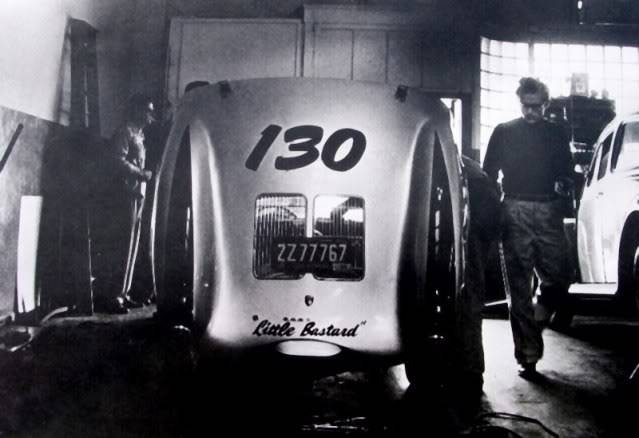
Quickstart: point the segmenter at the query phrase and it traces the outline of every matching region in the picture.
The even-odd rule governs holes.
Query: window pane
[[[594,46],[590,45],[588,46],[587,47],[587,57],[589,62],[597,62],[595,61],[602,62],[603,60],[603,47],[601,46]]]
[[[568,46],[564,44],[552,44],[551,47],[550,55],[551,59],[558,60],[563,60],[567,59],[568,55]]]
[[[568,65],[569,72],[574,73],[587,74],[587,69],[585,61],[580,61],[582,62],[570,62]]]
[[[502,71],[501,66],[502,66],[501,61],[502,59],[496,56],[491,56],[489,59],[489,71],[494,72],[500,72]]]
[[[626,124],[624,131],[624,135],[616,168],[617,170],[621,170],[635,168],[639,166],[639,123],[635,123]]]
[[[623,92],[623,83],[620,81],[615,81],[611,80],[606,83],[606,87],[602,90],[602,94],[600,97],[604,98],[604,90],[608,91],[608,98],[613,99],[619,98]]]
[[[480,96],[480,137],[482,148],[480,155],[483,156],[483,151],[495,125],[518,116],[519,112],[519,106],[515,91],[518,86],[519,79],[530,74],[529,59],[529,43],[504,42],[482,38],[482,51],[487,51],[489,55],[481,55]]]
[[[493,55],[501,55],[501,41],[493,40],[491,40],[489,46],[489,53]]]
[[[539,60],[550,59],[550,45],[548,44],[543,44],[537,43],[539,44],[534,44],[533,48],[535,60]]]
[[[622,64],[618,63],[606,63],[605,66],[605,75],[607,79],[619,79],[621,78],[622,70]]]
[[[602,79],[604,78],[604,64],[602,63],[596,62],[598,63],[590,63],[588,66],[588,71],[589,73],[591,78]]]
[[[586,59],[586,46],[582,45],[570,45],[568,52],[568,59],[574,62],[581,63],[581,62],[585,63]]]
[[[480,69],[484,71],[487,71],[489,62],[488,61],[488,55],[484,54],[481,54],[480,61]]]
[[[539,78],[549,86],[551,97],[570,94],[572,74],[586,74],[589,87],[598,98],[608,97],[613,100],[618,113],[639,108],[639,49],[632,47],[553,43],[540,42],[531,44],[504,42],[482,39],[482,49],[489,51],[490,57],[482,56],[482,71],[486,73],[481,75],[480,81],[483,91],[481,97],[481,132],[482,148],[496,124],[520,115],[518,101],[514,93],[522,76],[532,75]]]
[[[480,102],[482,109],[486,108],[488,105],[488,91],[485,89],[481,89],[480,94]]]
[[[534,74],[537,76],[549,76],[552,70],[552,63],[551,63],[550,59],[545,59],[537,60],[535,57]]]
[[[598,171],[597,179],[601,179],[606,174],[608,163],[610,156],[611,145],[612,137],[611,133],[604,141],[602,147],[601,160]]]
[[[605,45],[604,50],[605,61],[608,62],[616,63],[621,62],[621,48],[616,46],[606,46]]]
[[[626,63],[622,65],[622,74],[625,80],[626,79],[639,79],[639,64],[633,63]]]
[[[516,74],[519,76],[525,76],[529,74],[528,60],[527,57],[525,58],[519,58],[515,60],[516,66]]]
[[[502,61],[503,73],[506,74],[516,74],[517,70],[516,72],[515,62],[513,58],[504,58]]]
[[[528,44],[526,43],[516,43],[515,46],[515,57],[519,59],[522,59],[527,61],[529,55],[529,51]]]
[[[623,47],[622,50],[622,59],[624,63],[631,63],[635,64],[639,63],[639,49],[635,47]]]
[[[511,42],[503,42],[502,45],[502,56],[507,57],[511,57],[511,58],[515,56],[515,44]]]
[[[489,39],[482,37],[481,40],[481,52],[486,53],[488,53],[489,49]]]

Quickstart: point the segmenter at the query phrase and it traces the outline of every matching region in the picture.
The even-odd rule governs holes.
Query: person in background
[[[482,167],[492,181],[497,182],[500,171],[503,176],[502,187],[504,193],[503,208],[504,218],[503,243],[511,325],[515,347],[515,357],[519,365],[519,374],[524,378],[532,378],[537,375],[536,366],[543,354],[542,330],[551,320],[550,316],[554,314],[552,323],[559,327],[570,322],[560,320],[568,315],[568,288],[570,283],[568,267],[568,250],[563,228],[563,218],[565,211],[565,196],[572,180],[573,166],[568,139],[561,127],[544,119],[543,114],[549,100],[549,94],[547,86],[535,78],[525,77],[520,80],[516,93],[520,100],[522,117],[498,125],[491,135]],[[535,271],[540,279],[540,294],[535,307],[534,300],[535,292],[531,286]]]
[[[137,259],[130,294],[131,298],[137,302],[148,305],[153,303],[155,299],[155,291],[152,268],[150,232],[151,228],[151,210],[154,200],[154,189],[155,175],[158,175],[165,144],[172,124],[172,107],[170,102],[166,101],[162,109],[162,116],[150,124],[146,126],[144,130],[146,154],[145,168],[153,173],[154,177],[147,185],[147,192],[140,233],[139,253]]]
[[[488,252],[488,245],[500,236],[500,224],[498,220],[500,208],[500,194],[498,188],[483,171],[478,162],[466,156],[462,156],[464,174],[468,188],[469,217],[467,262],[460,309],[459,340],[462,367],[456,383],[459,395],[472,403],[477,403],[483,393],[483,375],[485,368],[482,334],[482,313],[484,305],[485,287],[484,261]]]
[[[125,314],[129,309],[142,306],[129,297],[133,272],[138,249],[141,219],[146,191],[146,183],[152,179],[152,171],[145,169],[146,152],[143,129],[153,121],[153,104],[149,98],[138,93],[127,101],[126,120],[117,129],[109,141],[104,156],[105,177],[101,183],[107,187],[102,187],[97,210],[93,216],[92,241],[95,256],[94,264],[96,275],[94,287],[94,311],[102,313]]]
[[[155,298],[155,289],[151,256],[150,230],[151,226],[151,209],[154,201],[153,196],[152,184],[150,182],[147,198],[145,211],[142,217],[139,247],[141,251],[138,255],[131,288],[130,295],[133,300],[144,304],[151,304]],[[144,131],[146,152],[146,169],[152,171],[154,175],[158,175],[165,144],[172,125],[173,114],[171,102],[167,100],[162,109],[162,117],[145,127]],[[209,85],[209,81],[198,80],[187,83],[184,90],[185,94],[194,89]]]

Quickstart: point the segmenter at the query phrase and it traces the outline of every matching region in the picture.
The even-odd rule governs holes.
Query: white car
[[[416,89],[350,81],[289,78],[223,82],[190,91],[179,104],[159,172],[153,215],[152,251],[160,315],[191,325],[202,351],[220,355],[267,348],[287,356],[338,358],[352,352],[397,363],[403,360],[431,364],[445,361],[438,348],[452,342],[450,334],[456,322],[458,300],[462,285],[466,204],[459,156],[450,131],[448,111],[440,101]],[[418,367],[427,374],[429,366]]]
[[[587,173],[577,217],[577,243],[578,263],[581,283],[572,286],[571,291],[615,296],[627,304],[636,307],[638,290],[637,273],[639,250],[639,113],[623,117],[618,117],[605,127],[596,143],[592,163]]]

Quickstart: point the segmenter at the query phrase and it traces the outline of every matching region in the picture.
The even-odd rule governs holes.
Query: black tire
[[[160,319],[174,325],[179,324],[191,327],[193,317],[193,221],[190,147],[187,134],[178,155],[169,203],[164,256],[165,263],[163,287],[159,292],[158,301],[158,315]]]
[[[639,231],[635,227],[631,227],[623,231],[620,247],[618,273],[618,295],[622,309],[628,311],[633,314],[639,313],[639,276],[637,270],[639,258]]]
[[[436,141],[434,150],[428,234],[427,279],[423,296],[418,302],[419,309],[416,317],[422,323],[410,324],[415,331],[419,326],[427,333],[413,333],[406,361],[406,371],[409,381],[421,388],[440,389],[447,385],[451,377],[458,369],[458,328],[456,285],[456,269],[455,232],[453,218],[453,209],[447,171],[440,143]]]

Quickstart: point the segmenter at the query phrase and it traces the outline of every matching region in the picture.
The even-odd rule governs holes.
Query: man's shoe
[[[139,302],[134,300],[127,296],[125,296],[121,298],[121,302],[124,307],[128,309],[135,309],[143,307],[143,304]]]
[[[127,293],[127,297],[131,300],[142,304],[146,306],[154,292],[146,288],[134,287]]]
[[[108,300],[100,300],[96,302],[94,308],[95,312],[99,313],[116,314],[127,314],[128,310],[120,300],[116,299],[110,299]]]
[[[518,371],[518,375],[523,378],[527,380],[533,380],[539,377],[539,375],[536,369],[536,362],[530,362],[528,363],[519,364]]]

